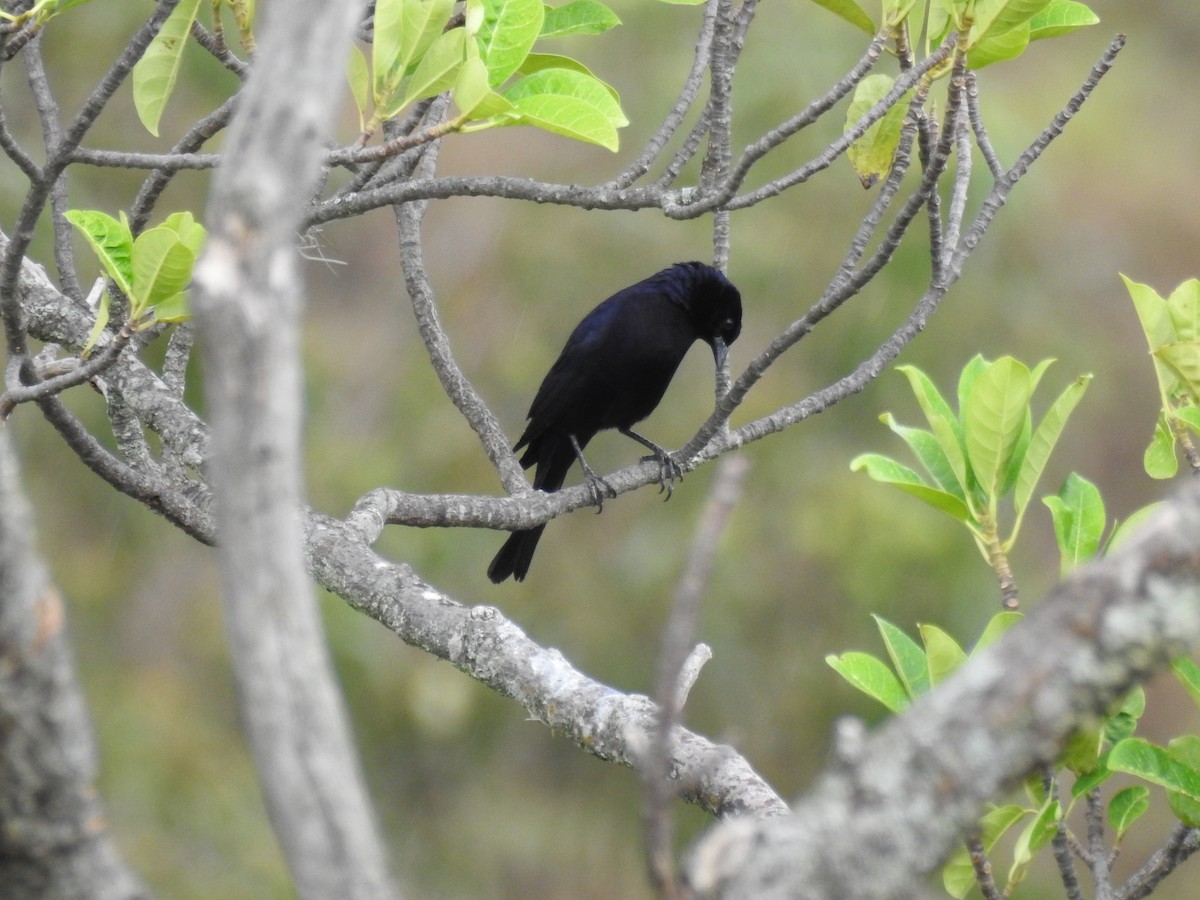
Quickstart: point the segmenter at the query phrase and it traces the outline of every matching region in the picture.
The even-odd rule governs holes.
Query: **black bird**
[[[526,449],[520,461],[525,469],[537,463],[533,487],[549,493],[560,489],[571,466],[577,459],[600,507],[604,491],[613,491],[588,465],[581,451],[600,430],[615,428],[648,448],[663,468],[663,485],[670,488],[680,472],[666,450],[631,430],[656,408],[689,347],[699,338],[711,346],[718,369],[723,363],[729,346],[740,334],[742,314],[740,292],[719,270],[699,262],[678,263],[609,297],[580,321],[540,386],[527,416],[529,423],[513,450]],[[498,584],[510,576],[523,581],[545,525],[530,529],[513,532],[488,567],[488,578]]]

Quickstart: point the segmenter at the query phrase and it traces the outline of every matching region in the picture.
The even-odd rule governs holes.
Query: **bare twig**
[[[719,539],[729,515],[739,498],[748,463],[744,457],[735,455],[727,458],[717,470],[711,495],[703,513],[684,572],[679,582],[661,642],[654,696],[659,710],[657,724],[641,770],[644,783],[643,818],[648,866],[652,882],[662,898],[678,897],[673,856],[673,821],[669,806],[677,791],[670,765],[674,755],[675,731],[679,724],[687,686],[685,666],[697,628],[700,605]]]

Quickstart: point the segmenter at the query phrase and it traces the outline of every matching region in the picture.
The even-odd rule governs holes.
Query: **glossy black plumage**
[[[699,262],[678,263],[614,294],[591,311],[575,328],[541,385],[530,408],[527,427],[513,450],[526,449],[520,461],[525,469],[535,464],[534,488],[551,493],[560,489],[572,464],[579,459],[600,503],[603,483],[586,465],[581,451],[598,431],[614,427],[650,448],[664,467],[664,478],[670,478],[672,464],[663,449],[631,431],[633,425],[647,417],[658,405],[686,352],[698,338],[709,344],[719,366],[727,349],[741,331],[741,295],[719,270]],[[489,566],[488,577],[497,584],[510,576],[523,581],[544,525],[511,534]]]

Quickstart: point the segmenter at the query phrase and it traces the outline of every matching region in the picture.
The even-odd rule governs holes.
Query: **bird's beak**
[[[712,346],[713,353],[716,369],[719,371],[723,369],[728,355],[728,345],[721,337],[717,336],[713,338]]]

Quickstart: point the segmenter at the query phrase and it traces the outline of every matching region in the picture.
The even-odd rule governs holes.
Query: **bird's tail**
[[[492,561],[487,571],[489,579],[494,583],[499,583],[511,576],[517,581],[523,581],[528,571],[536,547],[546,525],[541,525],[532,529],[513,532],[502,546]]]

